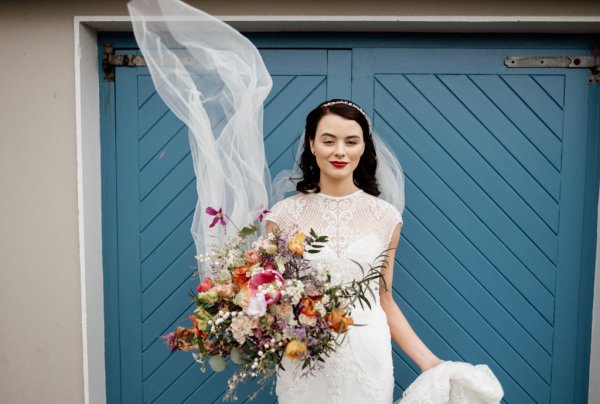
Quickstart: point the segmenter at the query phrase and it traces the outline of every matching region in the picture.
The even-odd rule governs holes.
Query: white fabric
[[[358,306],[351,312],[355,322],[367,326],[350,328],[342,345],[335,354],[328,358],[323,368],[311,376],[301,377],[301,362],[285,358],[283,364],[286,370],[279,372],[276,389],[279,404],[359,403],[382,404],[392,404],[394,383],[392,357],[391,337],[385,313],[379,303],[378,287],[375,282],[375,300],[368,295],[372,303],[372,310]],[[323,194],[300,194],[283,200],[274,205],[267,219],[286,229],[296,224],[303,232],[309,232],[312,227],[318,235],[328,235],[329,241],[318,254],[305,254],[310,260],[326,260],[332,268],[333,283],[344,282],[363,277],[361,269],[352,259],[368,267],[388,246],[393,230],[403,220],[397,209],[381,199],[370,195],[361,190],[347,196],[334,197]]]
[[[220,225],[208,230],[213,218],[206,213],[206,208],[222,209],[238,227],[253,223],[260,211],[268,207],[270,180],[263,143],[263,103],[272,86],[272,80],[257,49],[247,38],[223,22],[178,0],[132,0],[128,5],[137,42],[148,66],[157,92],[174,114],[187,125],[199,197],[193,220],[192,231],[198,255],[210,251],[211,244],[222,244],[227,238]]]
[[[447,361],[422,373],[405,391],[403,399],[398,402],[402,404],[498,404],[503,396],[503,389],[496,377],[487,365],[472,365],[467,363]]]

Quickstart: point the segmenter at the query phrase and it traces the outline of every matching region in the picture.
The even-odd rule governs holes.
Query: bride
[[[379,292],[371,308],[362,309],[358,306],[351,312],[355,322],[364,326],[351,326],[342,345],[318,372],[302,378],[301,362],[291,360],[283,361],[284,370],[278,373],[276,391],[280,404],[305,403],[392,403],[394,384],[390,336],[424,372],[442,362],[424,344],[414,332],[394,300],[391,290],[395,250],[399,241],[402,222],[401,214],[393,205],[379,198],[380,190],[375,175],[378,161],[370,122],[365,112],[355,103],[345,100],[332,100],[321,104],[307,115],[303,151],[301,157],[302,180],[297,183],[298,194],[276,203],[267,217],[267,231],[296,225],[307,234],[311,229],[330,238],[326,249],[308,259],[326,259],[333,268],[334,283],[345,282],[361,278],[361,269],[353,260],[365,265],[372,264],[383,251],[387,250]]]
[[[301,378],[299,365],[287,359],[278,375],[276,390],[281,404],[354,403],[391,403],[393,399],[392,338],[424,372],[406,390],[401,404],[431,403],[476,404],[498,403],[503,394],[500,384],[487,366],[439,360],[418,338],[392,297],[394,253],[400,238],[404,200],[401,168],[392,153],[374,134],[368,116],[357,104],[345,100],[332,100],[319,105],[307,116],[303,152],[300,160],[301,180],[296,186],[298,194],[274,204],[267,219],[267,230],[296,225],[306,232],[312,228],[331,240],[311,259],[327,261],[336,277],[331,281],[344,282],[361,276],[360,265],[370,265],[382,252],[387,250],[381,285],[371,301],[372,310],[356,307],[351,314],[357,326],[351,328],[340,347],[315,374]],[[207,234],[210,222],[205,210],[212,206],[221,207],[232,223],[251,223],[268,203],[270,184],[262,131],[263,103],[272,88],[272,80],[257,49],[250,41],[225,23],[178,0],[132,0],[128,4],[136,39],[148,65],[156,90],[174,114],[188,126],[191,152],[195,170],[198,199],[192,227],[192,234],[199,254],[210,250],[211,245],[227,240],[224,231]]]

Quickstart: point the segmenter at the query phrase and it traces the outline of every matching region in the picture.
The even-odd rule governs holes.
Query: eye
[[[334,141],[331,140],[327,140],[322,143],[327,144],[329,144],[327,145],[334,144]]]
[[[358,142],[354,140],[351,140],[347,142],[347,144],[352,145],[357,145],[358,143]]]

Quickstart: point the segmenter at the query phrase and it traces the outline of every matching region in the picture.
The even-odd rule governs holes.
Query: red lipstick
[[[338,168],[342,168],[346,166],[348,164],[347,162],[337,161],[331,161],[331,163],[334,167]]]

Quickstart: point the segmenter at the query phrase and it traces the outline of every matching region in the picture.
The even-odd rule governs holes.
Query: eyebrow
[[[336,135],[325,132],[319,135],[322,136],[328,136],[336,138],[338,137]],[[346,139],[360,139],[360,136],[358,135],[349,135],[351,136],[347,136]]]

